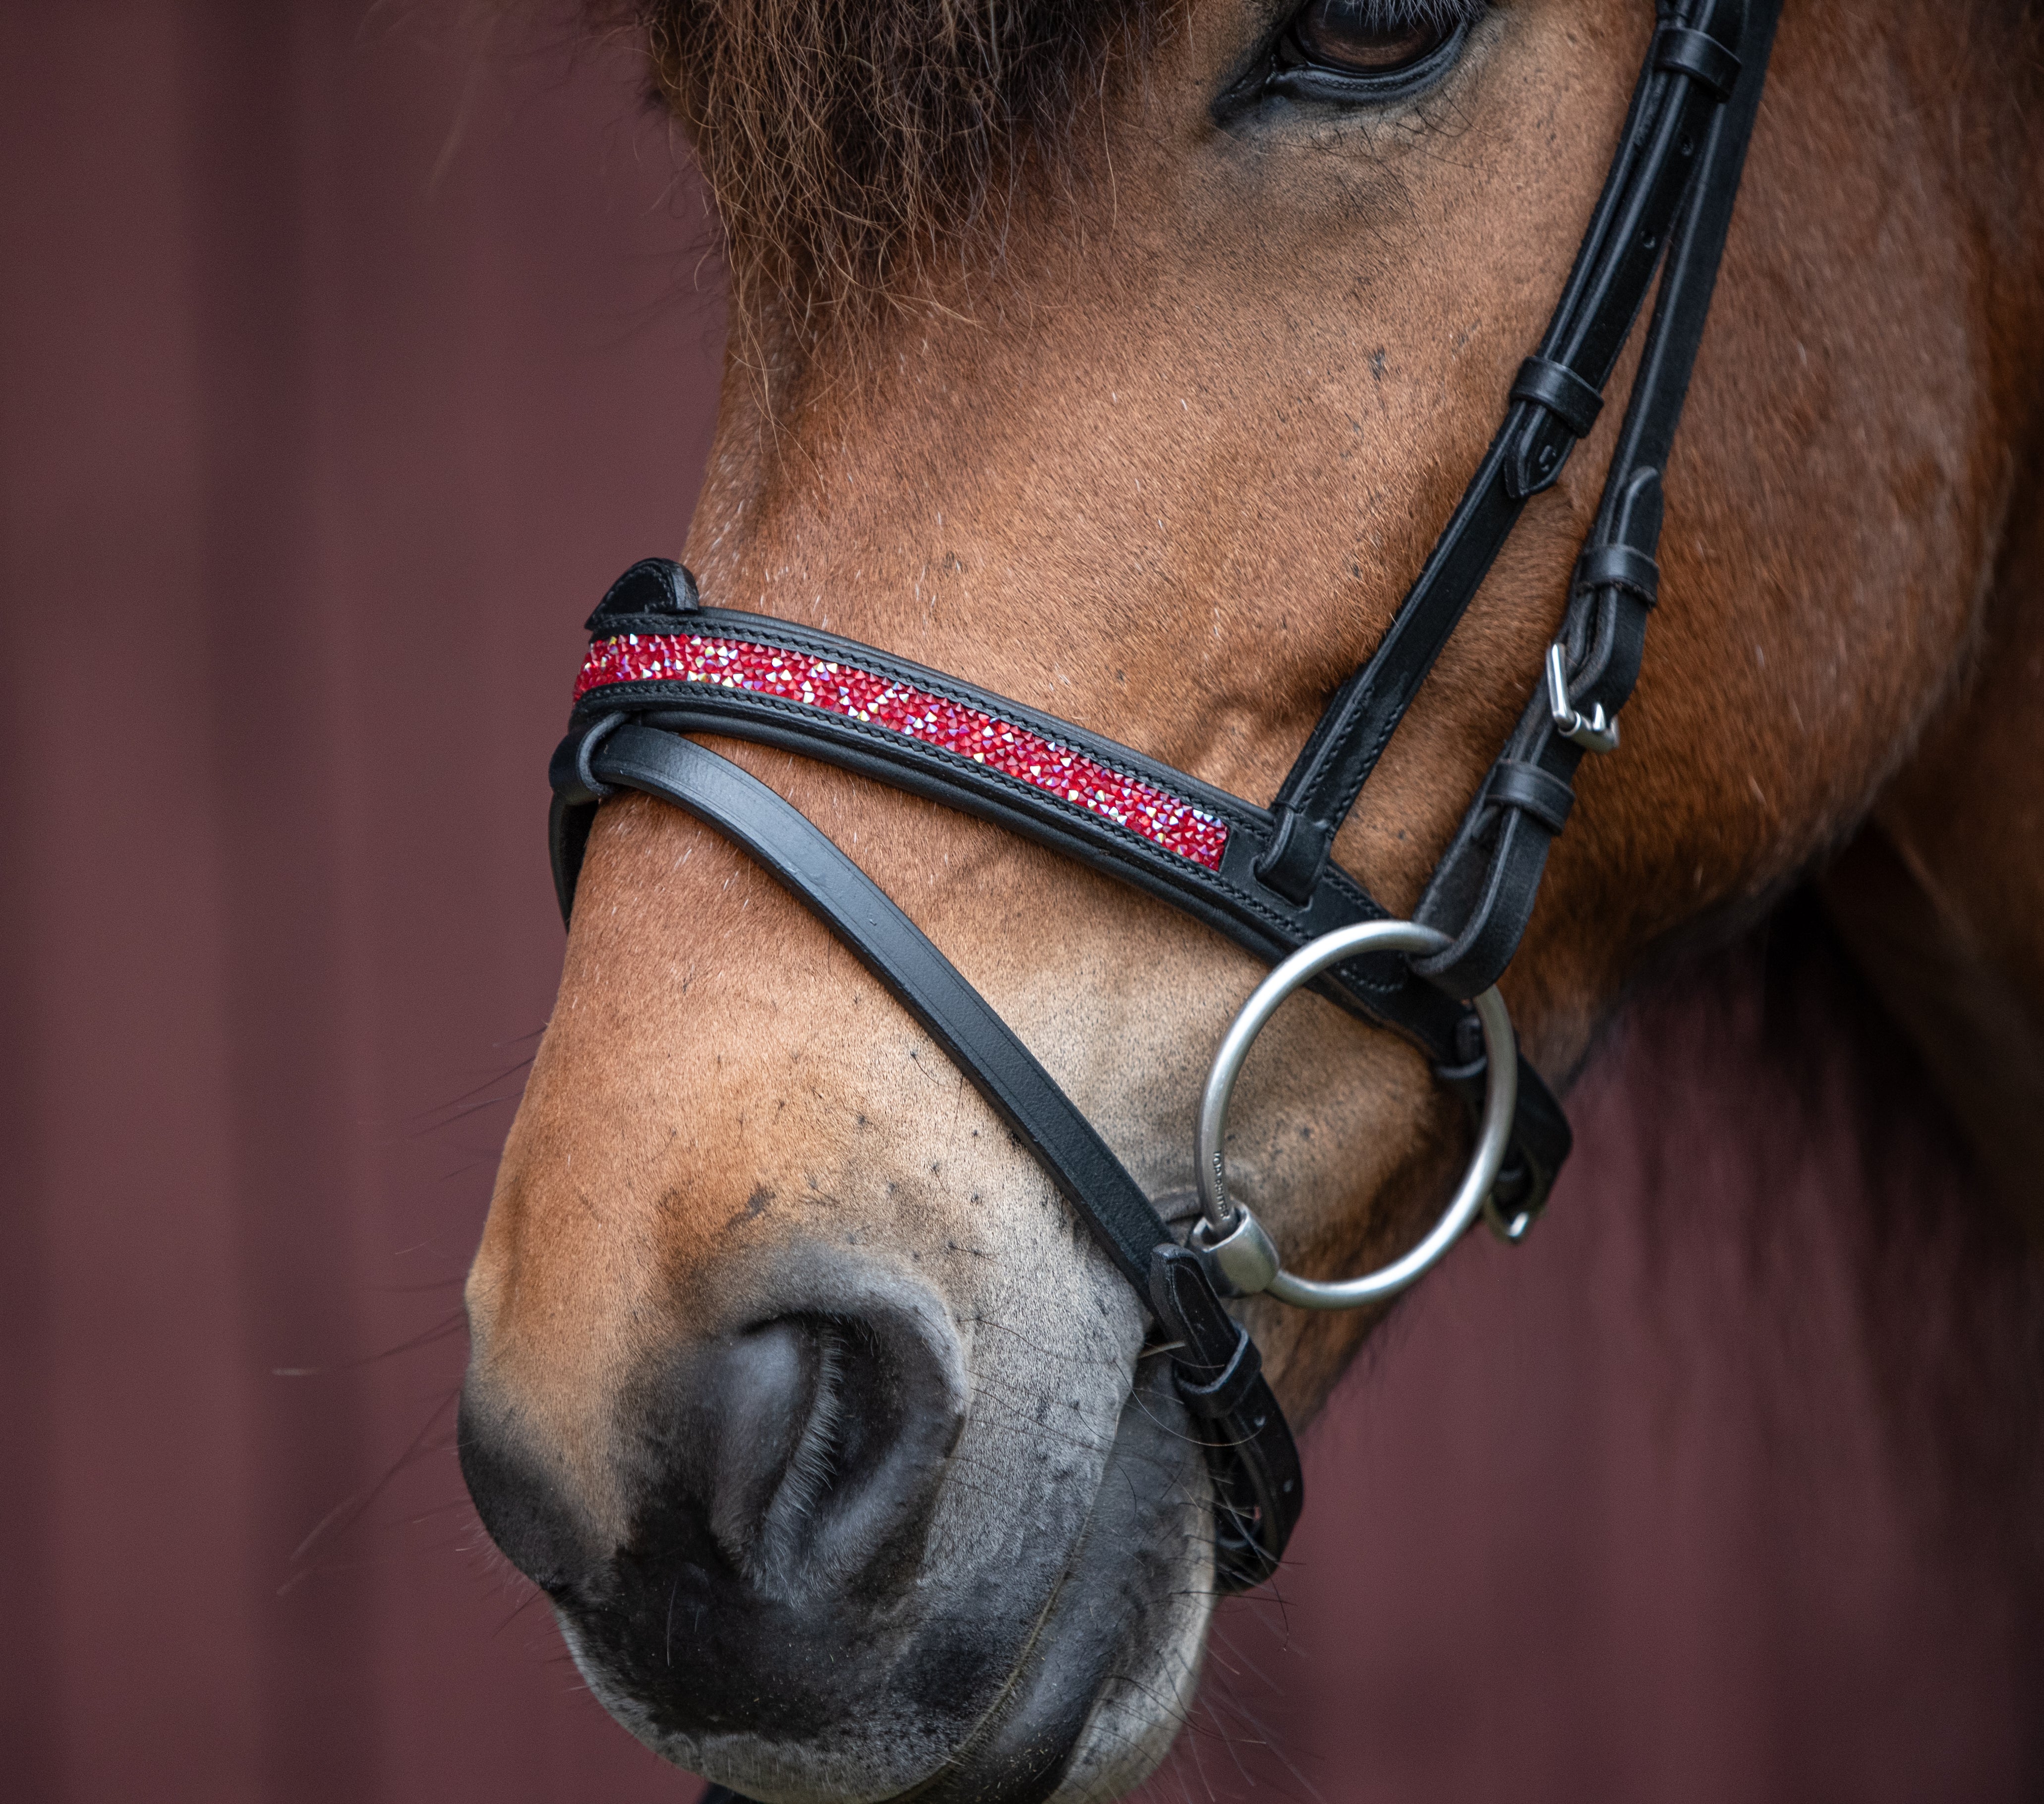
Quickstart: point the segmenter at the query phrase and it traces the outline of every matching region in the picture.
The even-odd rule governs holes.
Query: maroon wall
[[[700,214],[635,101],[630,59],[532,37],[478,52],[483,9],[253,0],[75,0],[0,8],[0,527],[6,849],[0,864],[0,1527],[9,1621],[0,1642],[0,1796],[47,1800],[686,1800],[691,1787],[636,1748],[585,1696],[532,1594],[482,1542],[448,1444],[461,1356],[457,1290],[521,1069],[548,1006],[560,942],[541,855],[544,775],[590,602],[624,563],[682,540],[713,404],[717,310],[694,291]],[[2037,1503],[2026,1429],[2042,1418],[2019,1260],[1992,1232],[1950,1226],[1960,1185],[1934,1126],[1865,1123],[1911,1085],[1833,976],[1789,987],[1791,1033],[1749,958],[1673,995],[1608,1056],[1581,1099],[1582,1148],[1550,1221],[1521,1252],[1473,1242],[1401,1318],[1313,1442],[1309,1522],[1280,1594],[1229,1611],[1208,1699],[1157,1795],[1366,1799],[2038,1796]]]

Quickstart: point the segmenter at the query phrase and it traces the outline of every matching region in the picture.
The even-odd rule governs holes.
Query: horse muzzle
[[[813,1253],[790,1260],[774,1301],[644,1361],[612,1404],[606,1476],[621,1485],[621,1513],[596,1507],[528,1425],[535,1419],[481,1353],[463,1395],[459,1445],[464,1475],[492,1538],[552,1600],[578,1664],[605,1706],[655,1752],[769,1804],[893,1797],[1033,1801],[1058,1790],[1104,1692],[1162,1646],[1189,1674],[1204,1622],[1211,1506],[1201,1458],[1163,1358],[1124,1369],[1111,1436],[1034,1433],[1028,1452],[974,1433],[966,1354],[939,1299],[877,1265]],[[989,1509],[989,1490],[1020,1507]]]

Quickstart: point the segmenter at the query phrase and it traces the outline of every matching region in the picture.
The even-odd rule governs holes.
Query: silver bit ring
[[[1193,1230],[1193,1245],[1238,1294],[1263,1293],[1294,1307],[1342,1310],[1385,1300],[1409,1286],[1444,1256],[1487,1202],[1504,1163],[1516,1102],[1518,1053],[1508,1014],[1495,985],[1471,999],[1481,1028],[1486,1056],[1485,1094],[1473,1155],[1453,1197],[1427,1236],[1400,1258],[1364,1276],[1338,1282],[1314,1281],[1285,1272],[1275,1246],[1250,1210],[1228,1195],[1224,1149],[1228,1112],[1235,1083],[1254,1041],[1281,1004],[1296,990],[1330,967],[1369,952],[1435,952],[1450,944],[1447,935],[1413,922],[1388,920],[1356,924],[1317,937],[1277,966],[1250,996],[1225,1033],[1208,1078],[1200,1110],[1197,1147],[1199,1183],[1204,1216]]]

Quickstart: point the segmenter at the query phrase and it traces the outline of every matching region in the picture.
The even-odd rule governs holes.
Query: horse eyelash
[[[1420,28],[1431,28],[1447,37],[1466,36],[1489,12],[1494,0],[1349,0],[1359,10],[1365,30],[1390,36]],[[1252,103],[1262,95],[1265,82],[1289,67],[1301,54],[1295,44],[1294,32],[1312,5],[1314,0],[1291,0],[1291,3],[1275,10],[1276,22],[1258,60],[1261,72],[1233,82],[1212,103],[1216,122],[1223,123],[1239,108]],[[1398,75],[1387,79],[1354,76],[1354,98],[1365,99],[1373,92],[1393,93],[1400,86]]]
[[[1489,8],[1491,0],[1363,0],[1359,10],[1370,29],[1389,33],[1426,25],[1444,30],[1475,23]]]

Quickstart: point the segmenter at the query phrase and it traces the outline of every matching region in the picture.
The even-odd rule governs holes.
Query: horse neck
[[[1959,240],[1972,258],[1979,309],[1971,329],[1982,427],[1965,479],[1983,500],[1972,558],[1949,574],[1965,617],[1940,692],[1856,837],[1823,884],[1828,910],[1873,989],[1916,1043],[1933,1082],[1973,1147],[1991,1188],[2035,1239],[2044,1244],[2044,1198],[2035,1175],[2044,1166],[2044,84],[2037,74],[2044,25],[1999,8],[1996,22],[2025,35],[2018,54],[2002,58],[1954,48],[1949,20],[1932,9],[1911,9],[1911,26],[1951,65],[1930,84],[1934,89],[1964,79],[1974,90],[1954,113],[1946,180],[1964,219]]]

